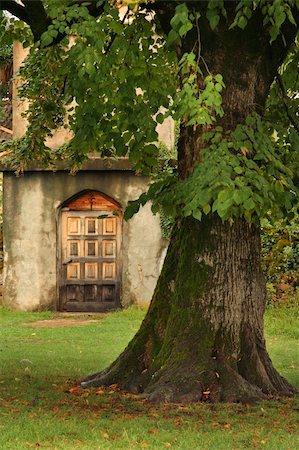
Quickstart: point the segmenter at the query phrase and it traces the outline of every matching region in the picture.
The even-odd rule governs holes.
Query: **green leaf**
[[[165,119],[164,114],[160,113],[156,116],[156,123],[157,121],[160,125],[161,124],[163,123]]]
[[[194,210],[192,213],[192,216],[196,219],[200,221],[201,221],[202,217],[202,213],[201,211],[197,209],[198,210]]]
[[[96,217],[99,219],[104,219],[110,216],[107,215],[109,214],[103,214]]]
[[[242,29],[246,29],[245,28],[247,25],[248,21],[246,17],[244,16],[240,16],[238,20],[238,27]]]
[[[240,166],[236,166],[235,168],[234,166],[234,171],[238,174],[242,174],[243,172],[243,168]]]
[[[211,29],[214,30],[217,26],[219,22],[220,18],[221,17],[217,14],[209,15],[209,17],[207,13],[207,17],[208,17]]]
[[[243,14],[247,17],[245,18],[250,19],[252,16],[252,10],[247,6],[243,8]]]
[[[203,211],[206,215],[211,211],[211,207],[210,204],[205,204],[203,207]]]
[[[133,217],[139,210],[140,208],[140,204],[138,200],[134,201],[130,201],[129,200],[128,205],[124,212],[124,220],[127,221]]]
[[[180,37],[178,33],[175,30],[171,29],[168,35],[166,44],[167,44],[168,47],[176,42],[180,41]]]
[[[190,22],[186,22],[188,23],[185,23],[179,28],[178,33],[180,37],[184,37],[193,27],[192,23]]]
[[[49,30],[48,32],[50,35],[51,36],[54,38],[56,38],[58,35],[58,31],[54,29]]]
[[[243,201],[242,193],[239,190],[235,190],[233,194],[233,199],[235,204],[240,205]]]
[[[53,38],[49,32],[44,32],[41,37],[41,41],[43,46],[45,47],[48,46],[52,43],[53,39]]]
[[[294,25],[296,26],[297,25],[291,10],[290,9],[288,5],[287,5],[286,9],[286,13],[289,21]]]
[[[215,88],[217,92],[221,92],[223,89],[223,88],[222,84],[218,83],[216,83],[215,86]]]
[[[244,205],[245,210],[250,211],[248,210],[252,210],[254,209],[256,205],[252,198],[247,198],[249,199],[245,200]]]

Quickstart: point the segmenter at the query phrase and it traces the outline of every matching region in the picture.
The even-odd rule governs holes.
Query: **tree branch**
[[[14,16],[28,24],[33,34],[34,42],[39,41],[42,35],[48,28],[51,23],[51,19],[48,17],[42,1],[40,0],[23,0],[24,7],[13,0],[0,0],[0,10],[6,10]],[[153,3],[141,5],[141,6],[150,11],[154,11],[161,14],[168,2],[164,0],[157,0]],[[100,16],[104,10],[104,5],[98,6],[96,2],[92,1],[87,7],[91,16],[96,17]],[[53,41],[50,46],[57,44],[65,37],[65,34],[59,33],[57,37]],[[72,4],[76,4],[80,5],[87,0],[74,0]],[[167,23],[167,28],[170,26]]]
[[[158,0],[153,3],[149,3],[141,4],[140,7],[155,13],[158,19],[160,25],[166,36],[171,29],[170,22],[174,14],[175,8],[179,2],[176,0],[172,1]]]
[[[48,17],[43,4],[42,0],[22,0],[26,10],[26,12],[29,18],[30,23],[29,24],[33,34],[35,41],[39,40],[42,34],[46,31],[48,27],[51,23],[51,21]]]
[[[40,0],[23,0],[24,7],[20,5],[13,0],[0,0],[0,10],[5,10],[24,22],[28,24],[33,34],[34,42],[39,41],[42,35],[48,28],[51,23],[51,19],[48,17],[42,1]],[[94,17],[96,17],[103,13],[105,7],[101,6],[96,6],[96,2],[91,2],[87,7],[90,14]],[[51,44],[52,45],[59,43],[66,35],[60,32],[56,39],[55,38]],[[73,4],[81,4],[84,0],[74,0]]]
[[[29,25],[30,25],[30,21],[26,10],[25,7],[24,7],[12,0],[0,0],[0,10],[5,10],[9,12],[9,13],[23,21]]]
[[[0,0],[0,10],[6,10],[14,16],[28,24],[32,32],[35,41],[39,40],[43,32],[46,31],[51,22],[47,15],[43,4],[41,0],[23,0],[24,7],[13,0]]]
[[[117,33],[113,33],[111,37],[110,42],[108,44],[106,49],[104,49],[104,53],[105,55],[108,54],[111,48],[111,47],[117,36]],[[128,9],[125,14],[121,22],[123,25],[129,14],[129,9]]]

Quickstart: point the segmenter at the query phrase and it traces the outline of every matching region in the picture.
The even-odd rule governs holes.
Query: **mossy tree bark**
[[[260,265],[260,246],[259,229],[240,218],[231,223],[222,221],[216,216],[211,214],[199,222],[191,218],[177,220],[162,271],[148,312],[137,334],[117,360],[107,369],[84,380],[83,386],[96,386],[116,383],[121,387],[130,391],[147,393],[152,401],[173,401],[177,402],[204,401],[247,402],[264,398],[269,394],[292,394],[294,389],[274,368],[266,350],[263,328],[263,317],[265,306],[265,284]],[[223,75],[226,86],[223,96],[224,117],[217,122],[225,131],[233,129],[252,112],[263,113],[270,87],[296,30],[284,30],[284,42],[281,38],[270,47],[268,35],[263,26],[261,14],[257,11],[244,32],[228,30],[227,22],[222,21],[216,30],[212,32],[203,16],[200,23],[201,42],[198,41],[198,30],[189,33],[177,52],[203,51],[206,65],[215,73],[219,72]],[[195,163],[200,160],[202,144],[199,131],[182,127],[178,148],[179,178],[184,178],[192,172]],[[161,11],[157,11],[166,32],[172,13],[169,2],[161,2]],[[231,22],[235,12],[235,2],[226,2],[227,13]],[[194,7],[199,4],[204,2],[193,2]]]
[[[263,335],[263,316],[265,305],[265,282],[260,267],[260,243],[258,230],[241,219],[231,225],[211,216],[201,222],[188,218],[178,222],[172,238],[162,272],[155,291],[151,306],[138,333],[120,357],[107,369],[86,379],[84,386],[96,386],[116,383],[121,387],[130,391],[148,393],[151,401],[165,401],[186,402],[207,400],[211,401],[246,402],[265,398],[266,394],[293,394],[294,388],[276,372],[268,356]]]

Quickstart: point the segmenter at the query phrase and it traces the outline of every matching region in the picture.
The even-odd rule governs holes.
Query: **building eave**
[[[126,157],[114,158],[102,158],[98,156],[90,156],[82,165],[81,167],[76,170],[76,172],[93,171],[130,171],[134,172],[133,164]],[[53,165],[49,167],[44,167],[37,163],[33,163],[24,170],[24,172],[71,172],[72,166],[69,161],[65,160],[66,161],[58,161]],[[172,167],[176,167],[177,163],[175,159],[168,160],[164,159],[159,159],[159,163],[163,166],[166,162]],[[0,162],[0,172],[15,172],[15,169],[4,164]]]

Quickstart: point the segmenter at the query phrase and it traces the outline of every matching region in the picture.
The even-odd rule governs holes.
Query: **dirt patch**
[[[48,320],[43,320],[32,322],[27,322],[22,324],[22,325],[34,327],[40,327],[53,328],[75,326],[82,325],[86,325],[92,323],[97,323],[101,320],[94,319],[82,318],[56,318]]]

